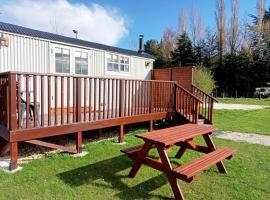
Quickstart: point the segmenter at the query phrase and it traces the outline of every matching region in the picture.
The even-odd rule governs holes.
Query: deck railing
[[[47,127],[71,124],[81,122],[88,122],[149,114],[163,112],[178,112],[188,120],[193,123],[198,123],[199,114],[210,122],[213,122],[212,111],[213,103],[215,99],[206,94],[196,87],[192,85],[192,93],[187,90],[175,82],[170,81],[150,80],[129,80],[113,78],[95,77],[72,75],[50,74],[15,72],[0,73],[0,125],[7,127],[10,130],[30,128]]]
[[[193,94],[202,101],[202,104],[200,105],[199,112],[199,116],[207,120],[208,123],[213,124],[213,116],[214,102],[218,102],[217,101],[215,98],[208,94],[204,92],[200,89],[194,85],[192,85],[191,88],[192,94]]]
[[[0,74],[0,80],[1,94],[0,98],[1,106],[0,120],[2,125],[7,125],[10,130],[17,129],[55,126],[83,122],[87,122],[131,116],[141,115],[160,112],[173,112],[175,103],[175,83],[170,81],[129,80],[110,78],[54,74],[25,73],[21,72],[9,72]]]
[[[8,97],[8,95],[9,97],[7,88],[8,84],[8,80],[9,78],[7,73],[0,74],[0,125],[5,126],[7,127],[8,125],[8,104],[7,104],[9,100]]]
[[[176,100],[175,110],[191,122],[194,123],[198,123],[199,114],[200,106],[203,102],[184,88],[178,84],[176,82],[175,87],[176,85],[175,92],[175,96]]]

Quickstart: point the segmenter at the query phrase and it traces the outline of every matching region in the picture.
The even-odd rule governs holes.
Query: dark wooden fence
[[[176,67],[157,69],[153,69],[152,72],[152,79],[154,80],[158,80],[175,81],[180,85],[186,89],[186,90],[191,91],[191,86],[193,83],[193,67],[191,66],[187,66],[185,67]]]

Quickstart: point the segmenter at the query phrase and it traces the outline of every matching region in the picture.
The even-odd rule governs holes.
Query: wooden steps
[[[202,171],[205,170],[218,163],[225,159],[230,159],[235,152],[235,150],[230,148],[224,147],[226,148],[221,148],[214,151],[210,153],[203,155],[203,156],[192,161],[179,167],[173,169],[173,174],[178,178],[188,182],[192,181],[193,177]]]

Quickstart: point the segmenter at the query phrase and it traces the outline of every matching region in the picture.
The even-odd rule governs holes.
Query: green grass
[[[259,105],[263,105],[270,106],[270,98],[266,99],[249,98],[218,98],[218,102],[220,103],[237,104],[242,104]]]
[[[111,141],[94,142],[87,144],[85,148],[89,153],[87,156],[80,158],[74,158],[67,154],[59,154],[32,161],[27,164],[22,164],[23,170],[14,174],[7,174],[0,171],[0,199],[95,199],[93,200],[105,199],[173,199],[173,194],[165,175],[153,169],[143,166],[135,178],[128,178],[127,176],[133,163],[127,156],[120,153],[120,149],[143,142],[131,135],[125,137],[126,145],[118,145]],[[269,162],[270,148],[258,145],[252,145],[244,143],[239,143],[215,138],[214,141],[218,147],[227,146],[237,149],[237,153],[233,159],[225,162],[229,175],[218,174],[215,167],[197,176],[192,183],[179,182],[186,199],[236,199],[251,200],[256,199],[265,200],[270,198],[270,189],[269,185],[270,175],[270,167]],[[173,159],[173,163],[184,163],[199,155],[198,153],[189,151],[181,160]],[[177,148],[174,148],[171,157],[176,153]]]
[[[254,110],[215,110],[214,113],[214,123],[216,127],[220,130],[225,131],[234,131],[251,133],[255,133],[267,135],[270,135],[270,109],[266,108],[268,109]]]

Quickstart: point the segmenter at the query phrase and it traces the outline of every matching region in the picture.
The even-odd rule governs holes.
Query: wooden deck
[[[153,130],[153,120],[168,118],[177,113],[186,118],[188,122],[197,123],[200,116],[211,118],[213,113],[209,112],[205,116],[201,111],[204,104],[203,100],[173,81],[149,80],[130,80],[99,77],[79,76],[70,76],[57,74],[46,74],[15,72],[0,73],[0,154],[10,148],[11,166],[11,170],[18,166],[17,158],[18,154],[18,142],[26,142],[52,136],[74,133],[77,139],[77,151],[81,151],[82,131],[106,128],[107,127],[119,126],[119,142],[123,142],[124,132],[124,125],[145,121],[149,121],[149,130]],[[47,145],[41,142],[40,145]]]

